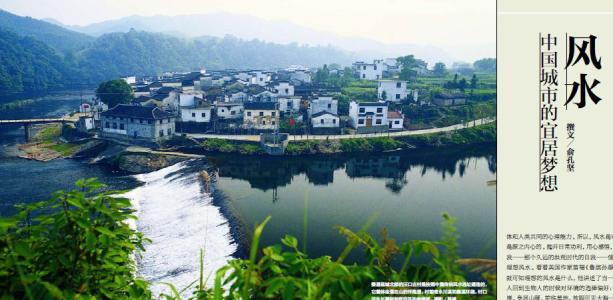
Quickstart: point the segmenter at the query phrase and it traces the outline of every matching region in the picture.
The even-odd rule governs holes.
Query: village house
[[[359,79],[370,80],[378,80],[383,78],[383,70],[381,67],[376,64],[362,64],[360,69],[358,70],[359,74]]]
[[[407,82],[399,80],[378,80],[378,86],[377,90],[378,98],[385,101],[398,102],[406,100],[409,94],[409,90],[407,88]]]
[[[250,96],[246,93],[242,91],[239,92],[233,93],[232,93],[229,98],[230,101],[233,102],[244,102],[248,101],[249,97]]]
[[[144,86],[135,86],[133,89],[134,97],[145,96],[150,96],[151,94],[150,87],[146,85],[142,85]]]
[[[243,126],[247,128],[262,129],[274,129],[278,126],[279,122],[279,114],[278,103],[272,102],[244,102],[244,107]]]
[[[389,111],[387,117],[388,115],[388,119],[389,129],[392,130],[403,130],[404,128],[404,116],[401,112],[397,111]]]
[[[163,107],[163,102],[152,97],[146,96],[140,96],[132,100],[132,104],[140,106],[152,106]]]
[[[276,91],[278,96],[281,97],[290,96],[294,96],[294,87],[287,81],[279,81],[275,86],[274,84],[274,88]]]
[[[94,117],[92,116],[80,116],[78,120],[75,125],[76,128],[78,132],[82,133],[86,133],[90,130],[91,130],[95,128],[95,124]]]
[[[335,134],[339,133],[340,129],[340,117],[336,114],[326,111],[321,111],[316,113],[311,116],[311,124],[314,134]]]
[[[131,142],[157,142],[170,137],[175,133],[175,116],[156,107],[150,106],[137,106],[120,104],[110,109],[101,113],[101,127],[100,136],[107,138],[118,139]]]
[[[310,118],[315,114],[322,112],[328,112],[336,115],[338,110],[338,101],[332,97],[326,96],[321,96],[317,98],[312,100],[311,99],[308,110],[308,114]]]
[[[250,78],[250,84],[262,86],[266,86],[271,80],[272,79],[270,73],[259,70],[254,70],[250,72],[251,77]]]
[[[284,113],[288,114],[298,112],[300,108],[301,98],[302,97],[294,96],[288,96],[284,97],[280,97],[276,100],[279,104],[279,110]]]
[[[350,125],[357,130],[358,133],[384,132],[388,130],[388,119],[387,121],[388,106],[386,102],[365,102],[359,103],[355,101],[351,101],[349,109]]]
[[[450,94],[444,93],[442,94],[436,95],[433,100],[434,104],[441,106],[445,106],[462,105],[466,103],[466,100],[464,94],[456,93],[458,94]]]
[[[234,120],[242,118],[243,116],[244,107],[242,103],[236,102],[217,102],[215,105],[217,119],[221,119]]]
[[[202,99],[203,98],[194,97],[194,101],[191,105],[181,106],[180,111],[180,118],[182,122],[187,122],[208,123],[211,121],[212,113],[212,107],[210,103]]]

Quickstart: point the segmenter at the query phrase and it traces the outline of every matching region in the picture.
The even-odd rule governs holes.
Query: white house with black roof
[[[101,113],[101,126],[100,133],[101,137],[117,139],[132,142],[157,142],[170,137],[175,134],[175,116],[155,106],[139,106],[121,104]]]
[[[320,133],[316,130],[323,129],[335,129],[334,132],[328,132],[331,133],[336,133],[340,127],[340,117],[336,114],[326,111],[321,111],[316,113],[311,116],[311,125],[314,130],[314,133]]]
[[[278,103],[274,102],[246,102],[244,104],[243,127],[264,130],[268,130],[275,129],[279,125],[280,113]]]
[[[349,108],[350,126],[356,129],[358,133],[363,133],[384,132],[388,131],[388,106],[387,102],[363,102],[359,103],[355,101],[352,101]]]

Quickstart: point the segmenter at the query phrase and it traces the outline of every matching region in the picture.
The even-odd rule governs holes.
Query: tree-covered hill
[[[73,51],[86,47],[95,39],[91,36],[69,30],[57,25],[29,17],[24,17],[13,14],[4,10],[0,9],[0,28],[12,31],[20,35],[29,36],[37,39],[56,49],[60,52]]]
[[[312,47],[295,44],[277,44],[254,40],[244,40],[229,36],[223,38],[205,37],[185,39],[163,34],[131,30],[124,33],[109,33],[96,38],[72,31],[44,21],[18,16],[0,9],[0,63],[0,96],[13,95],[20,93],[30,93],[43,92],[47,90],[88,86],[96,86],[100,81],[115,78],[124,75],[154,75],[166,71],[193,71],[201,68],[214,69],[232,68],[237,69],[265,69],[282,68],[294,64],[317,66],[332,62],[344,64],[349,64],[352,60],[351,54],[331,47]]]
[[[69,73],[68,67],[60,56],[51,48],[42,42],[29,37],[19,36],[14,33],[0,29],[0,96],[28,92],[36,92],[60,88],[65,75]]]

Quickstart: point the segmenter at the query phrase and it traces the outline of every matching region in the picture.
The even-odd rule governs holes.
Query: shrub
[[[67,192],[56,192],[51,199],[21,207],[18,213],[13,217],[0,219],[0,294],[2,299],[47,299],[74,298],[94,296],[108,299],[151,298],[147,282],[135,277],[135,265],[132,254],[144,251],[143,244],[146,240],[143,235],[130,227],[127,222],[134,218],[129,199],[110,196],[111,192],[93,193],[104,186],[94,179],[80,180],[76,183],[77,189]]]
[[[244,154],[250,155],[259,154],[263,153],[262,149],[257,145],[255,144],[241,144],[239,148],[239,153]]]
[[[373,148],[370,144],[366,138],[353,138],[351,139],[344,139],[340,141],[340,147],[343,152],[366,152],[371,151],[374,149]]]
[[[215,152],[231,152],[235,151],[235,148],[233,144],[232,144],[228,141],[224,139],[214,138],[210,138],[205,140],[202,144],[202,146],[205,150]]]

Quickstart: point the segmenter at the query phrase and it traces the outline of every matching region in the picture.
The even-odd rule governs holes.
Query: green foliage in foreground
[[[136,278],[134,256],[144,250],[143,245],[146,239],[128,225],[128,221],[135,219],[129,199],[110,196],[110,193],[94,193],[103,186],[94,179],[80,180],[76,183],[78,189],[67,192],[56,192],[51,199],[21,207],[20,211],[12,217],[0,219],[0,299],[74,299],[91,296],[112,299],[151,298],[147,282]]]
[[[55,193],[52,199],[22,207],[19,213],[9,218],[0,218],[0,299],[152,299],[148,283],[136,277],[133,254],[139,255],[146,239],[126,223],[135,218],[128,199],[108,196],[114,192],[94,193],[103,186],[94,179],[77,181],[77,190]],[[255,228],[248,259],[232,259],[213,276],[212,288],[208,288],[203,269],[203,252],[200,253],[200,277],[181,291],[169,283],[171,293],[159,295],[163,299],[180,299],[183,292],[193,290],[189,299],[368,299],[372,282],[460,282],[467,281],[458,261],[458,237],[452,217],[443,214],[443,235],[439,242],[412,240],[399,244],[383,229],[379,241],[366,232],[375,219],[370,219],[358,233],[337,225],[338,232],[347,238],[347,245],[337,258],[326,256],[311,258],[301,249],[295,236],[285,235],[280,244],[259,249],[260,237],[269,218]],[[355,248],[363,248],[367,261],[362,264],[344,262]],[[489,284],[489,295],[481,295],[480,299],[495,299],[495,276],[484,272],[483,277]],[[415,263],[418,258],[425,263]]]

